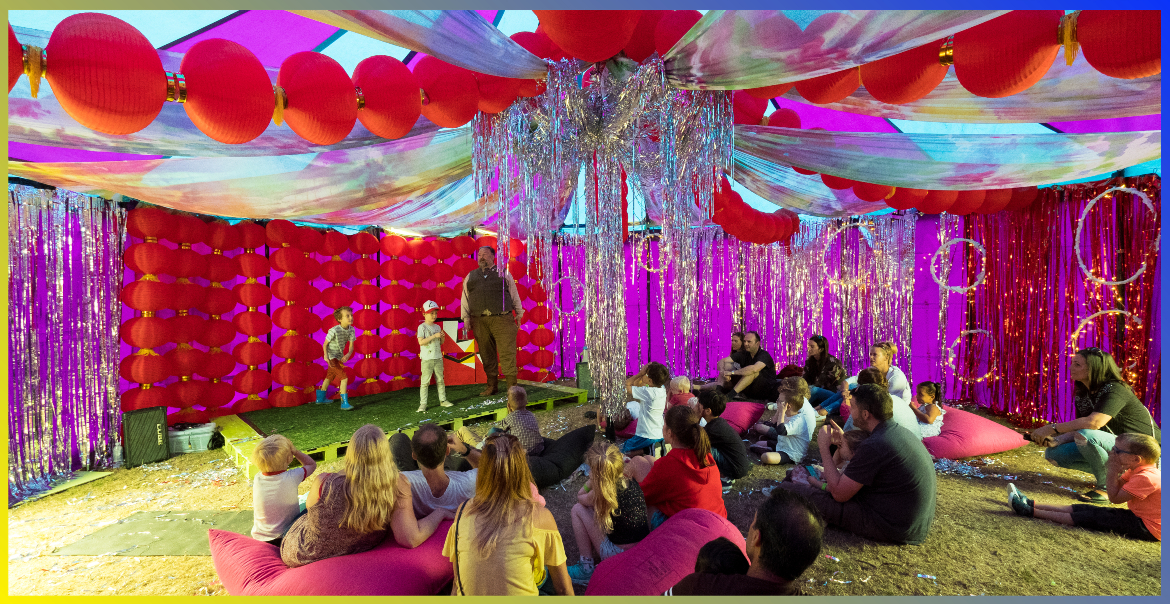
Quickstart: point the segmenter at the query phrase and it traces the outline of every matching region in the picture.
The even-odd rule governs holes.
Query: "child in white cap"
[[[417,336],[420,347],[421,372],[420,387],[420,406],[417,411],[424,412],[427,408],[428,395],[431,378],[433,372],[438,390],[440,406],[445,407],[453,406],[446,398],[445,386],[443,370],[443,358],[441,350],[441,340],[444,335],[441,328],[436,322],[439,306],[435,301],[427,300],[423,306],[424,321],[417,330]]]

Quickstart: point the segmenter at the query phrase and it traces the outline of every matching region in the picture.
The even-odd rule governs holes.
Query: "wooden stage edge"
[[[250,482],[258,470],[251,462],[251,456],[258,443],[266,436],[251,424],[237,415],[215,417],[214,422],[220,427],[225,440],[225,449],[236,466],[244,472]],[[587,390],[546,383],[518,380],[517,384],[559,392],[561,396],[530,401],[528,406],[551,410],[554,406],[567,404],[582,405],[587,402]],[[448,430],[455,430],[467,423],[502,420],[507,414],[506,406],[496,409],[478,412],[468,416],[450,419],[438,424]],[[331,461],[344,456],[348,441],[331,444],[304,452],[314,459],[318,461]],[[412,437],[417,427],[393,429]]]

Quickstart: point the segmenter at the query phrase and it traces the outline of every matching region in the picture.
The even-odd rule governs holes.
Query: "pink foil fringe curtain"
[[[125,213],[115,203],[63,190],[54,191],[9,184],[9,328],[8,449],[10,502],[46,488],[75,469],[108,465],[120,423],[117,374],[119,361],[118,322],[120,304],[117,297],[122,285],[122,256]]]

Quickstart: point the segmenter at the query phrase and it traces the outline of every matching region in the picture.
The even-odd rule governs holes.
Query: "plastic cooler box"
[[[168,438],[170,451],[172,455],[207,451],[211,438],[215,431],[216,423],[209,423],[183,430],[176,430],[168,427]]]

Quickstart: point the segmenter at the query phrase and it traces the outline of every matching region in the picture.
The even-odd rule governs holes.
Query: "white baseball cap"
[[[430,312],[436,310],[440,308],[436,302],[432,300],[427,300],[422,307],[422,311],[425,313]]]

